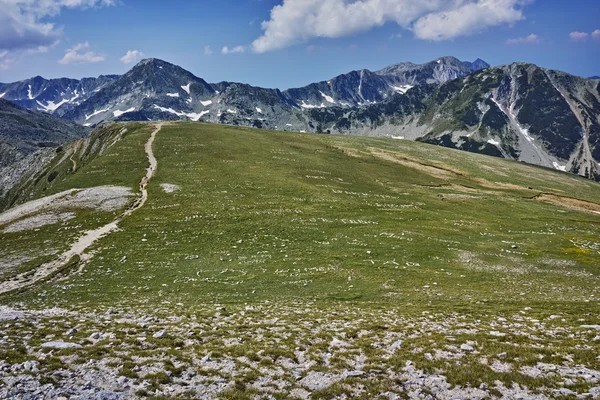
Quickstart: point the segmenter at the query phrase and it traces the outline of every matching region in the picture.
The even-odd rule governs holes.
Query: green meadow
[[[226,375],[236,383],[214,395],[229,398],[259,398],[263,391],[251,385],[278,360],[297,357],[298,347],[316,359],[333,350],[324,345],[340,335],[354,346],[307,370],[322,373],[350,369],[348,361],[361,354],[366,357],[366,370],[406,369],[409,360],[427,374],[444,374],[452,386],[477,388],[483,383],[505,382],[486,394],[494,398],[514,382],[552,397],[570,396],[553,391],[566,386],[581,395],[595,384],[577,379],[565,385],[561,376],[526,374],[521,368],[535,365],[540,360],[562,363],[567,354],[571,363],[597,370],[600,366],[593,332],[577,333],[580,325],[598,324],[600,293],[600,184],[569,174],[500,159],[403,140],[275,132],[199,123],[171,123],[159,131],[152,147],[159,166],[149,185],[146,205],[120,221],[118,230],[96,242],[87,252],[93,255],[87,263],[77,263],[44,281],[0,297],[0,304],[37,310],[55,307],[86,314],[114,309],[121,313],[157,315],[164,321],[170,316],[197,321],[214,318],[214,310],[236,321],[203,339],[196,331],[194,344],[163,343],[165,349],[176,347],[181,363],[188,344],[198,359],[211,351],[222,358],[252,364],[245,375]],[[51,182],[41,179],[31,190],[36,198],[70,189],[111,185],[129,187],[135,192],[148,164],[143,148],[153,128],[146,124],[123,124],[106,128],[103,134],[115,143],[90,157],[90,148],[74,151],[78,168],[67,169],[68,159],[55,163],[58,177]],[[76,209],[76,218],[32,231],[0,234],[0,258],[21,252],[31,254],[27,262],[3,272],[2,278],[31,269],[68,247],[78,233],[105,224],[121,212],[96,212]],[[352,376],[321,389],[308,389],[289,376],[290,386],[270,394],[288,399],[295,388],[322,398],[376,397],[400,382],[368,375]],[[278,342],[279,354],[268,354],[274,348],[246,335],[259,318],[261,326],[280,326],[270,318],[279,318],[303,340],[302,346],[288,336]],[[461,360],[436,358],[435,348],[452,351],[453,341],[475,343],[476,355],[469,353]],[[385,342],[392,336],[403,337],[407,351],[387,357],[366,338]],[[508,372],[488,368],[494,356],[504,352],[514,367]],[[447,333],[426,326],[430,315],[438,324],[445,319],[460,332]],[[488,330],[498,329],[498,318],[518,325],[505,326],[505,335],[489,338]],[[139,392],[136,396],[149,396],[156,390],[170,398],[155,376],[152,391]],[[53,336],[70,326],[68,319],[57,324]],[[234,343],[223,341],[227,337],[247,337]],[[124,363],[133,357],[112,354]],[[547,327],[538,340],[530,336]],[[333,334],[327,324],[339,328]],[[532,334],[519,335],[519,328]],[[355,391],[358,384],[368,389]]]

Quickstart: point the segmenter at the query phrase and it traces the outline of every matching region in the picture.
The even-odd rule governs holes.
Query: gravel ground
[[[503,398],[507,399],[596,398],[600,395],[600,373],[597,361],[600,325],[573,325],[559,314],[540,319],[527,310],[501,317],[425,313],[420,316],[404,316],[396,310],[362,310],[356,307],[336,306],[321,308],[309,303],[284,306],[266,303],[250,306],[223,307],[218,305],[192,308],[169,304],[144,313],[141,309],[75,310],[51,309],[32,311],[14,307],[0,306],[0,398],[48,399],[65,398],[98,399],[142,398],[150,396],[208,399],[245,394],[252,398],[303,398],[470,399]],[[587,354],[587,366],[581,359],[582,352]]]

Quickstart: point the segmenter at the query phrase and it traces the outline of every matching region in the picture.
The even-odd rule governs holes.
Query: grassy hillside
[[[149,184],[147,204],[118,224],[120,229],[94,244],[92,259],[64,276],[0,298],[0,304],[13,305],[18,301],[35,310],[58,306],[81,314],[79,344],[97,328],[117,331],[117,338],[95,340],[79,352],[82,358],[101,348],[122,362],[140,362],[131,352],[164,361],[160,351],[177,348],[171,356],[188,366],[210,352],[254,372],[226,373],[225,380],[236,383],[216,391],[227,398],[264,391],[250,385],[271,369],[288,367],[268,364],[289,358],[302,365],[298,352],[317,363],[303,372],[298,381],[314,373],[336,373],[358,367],[347,360],[365,356],[363,363],[374,370],[403,372],[412,363],[431,374],[443,374],[449,382],[463,387],[516,382],[555,397],[563,375],[533,375],[517,371],[540,362],[569,363],[597,370],[599,365],[593,331],[578,332],[580,324],[598,324],[600,261],[600,185],[585,179],[519,163],[407,141],[340,136],[279,133],[195,123],[178,123],[163,127],[153,145],[159,168]],[[151,129],[142,125],[127,125],[130,133],[72,173],[62,175],[43,195],[74,188],[117,185],[136,190],[147,163],[142,147]],[[296,388],[329,398],[342,393],[371,399],[387,390],[408,394],[408,389],[393,378],[364,372],[314,390],[289,376],[289,385],[274,391],[285,398]],[[34,232],[0,233],[0,257],[8,257],[17,248],[40,253],[49,247],[66,248],[60,222]],[[135,318],[153,314],[158,320],[149,328],[169,327],[174,337],[191,329],[185,342],[176,343],[151,339],[149,348],[136,348],[135,336],[145,329]],[[77,232],[106,222],[110,215],[85,210],[67,223]],[[75,323],[63,318],[49,319],[44,326],[50,330],[34,337],[29,345],[38,347],[44,335],[60,335]],[[501,373],[481,362],[504,352],[513,369]],[[405,350],[386,356],[378,349],[401,337]],[[577,378],[565,386],[584,394],[594,383]],[[453,358],[431,358],[436,349],[461,353],[459,368]],[[130,349],[125,356],[108,349],[115,340]],[[327,345],[336,337],[350,344],[337,352]],[[108,314],[99,315],[111,307],[121,318],[118,323]],[[148,378],[163,396],[165,383]],[[505,389],[495,384],[496,392],[482,389],[482,394],[497,395]],[[541,320],[544,328],[537,339],[532,336]],[[141,373],[131,373],[135,382],[145,381]],[[475,347],[475,352],[459,348],[463,342]],[[501,330],[502,335],[490,337],[488,331]],[[278,336],[275,355],[270,340]],[[32,260],[18,272],[36,264]]]
[[[147,205],[122,223],[122,230],[99,243],[100,255],[87,268],[90,285],[66,293],[59,301],[129,302],[133,290],[141,301],[160,293],[179,302],[203,303],[207,301],[238,302],[302,298],[327,300],[398,301],[415,304],[484,301],[493,305],[537,301],[543,293],[544,301],[583,300],[596,291],[596,282],[588,277],[597,274],[599,255],[594,246],[600,221],[600,215],[533,199],[542,192],[594,201],[600,192],[598,185],[573,176],[483,157],[408,142],[331,136],[295,135],[192,124],[180,124],[164,128],[157,138],[154,149],[160,166],[150,185]],[[123,183],[123,175],[135,171],[113,163],[123,152],[118,147],[53,188],[53,192],[69,188]],[[110,264],[114,275],[97,277],[99,269]],[[178,185],[180,189],[167,194],[160,184]],[[119,262],[126,255],[127,263]]]

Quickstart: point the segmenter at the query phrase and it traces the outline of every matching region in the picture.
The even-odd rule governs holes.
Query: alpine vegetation
[[[103,398],[414,398],[432,396],[471,398],[527,398],[594,397],[600,393],[598,354],[598,270],[600,251],[596,226],[600,221],[600,187],[594,182],[559,171],[412,141],[354,136],[288,133],[194,122],[151,123],[119,122],[95,130],[90,136],[65,143],[31,175],[13,185],[0,220],[0,341],[0,398],[73,396]]]

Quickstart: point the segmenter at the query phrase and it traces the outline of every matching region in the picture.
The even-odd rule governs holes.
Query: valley
[[[600,217],[600,185],[574,174],[408,140],[358,136],[291,133],[197,122],[119,122],[96,129],[90,137],[67,143],[38,174],[22,179],[10,189],[11,208],[0,216],[0,398],[35,393],[42,398],[81,396],[109,398],[427,398],[586,398],[600,395],[599,313]],[[93,237],[76,251],[71,247],[87,237]]]

